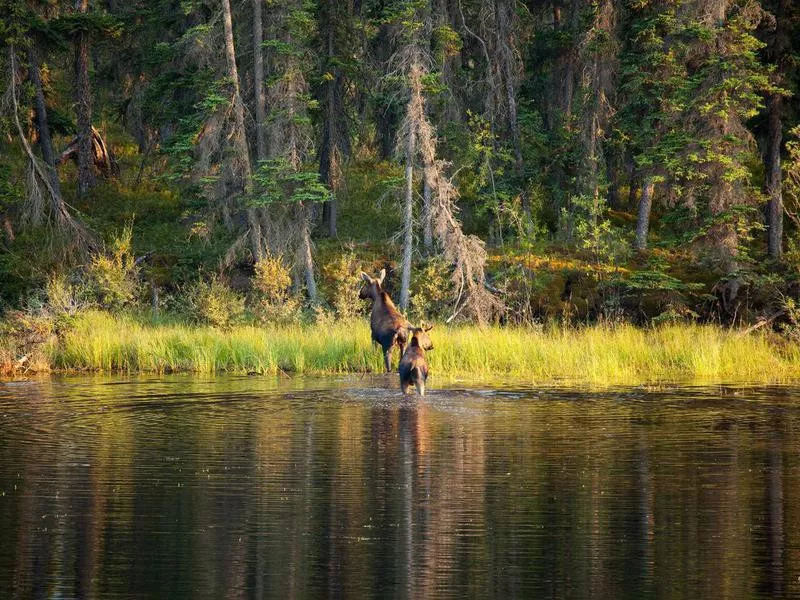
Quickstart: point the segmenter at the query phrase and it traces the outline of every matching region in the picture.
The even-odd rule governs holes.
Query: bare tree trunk
[[[634,245],[635,250],[643,250],[647,248],[647,238],[652,202],[653,182],[649,179],[645,179],[642,186],[642,192],[639,206],[636,229],[636,235]]]
[[[415,154],[415,133],[412,127],[408,133],[406,149],[406,165],[405,169],[406,185],[406,191],[403,209],[404,235],[399,308],[405,312],[408,308],[410,296],[410,285],[413,244],[413,162]]]
[[[77,34],[76,45],[75,71],[76,75],[76,106],[78,149],[78,193],[82,195],[86,194],[95,182],[93,167],[93,152],[91,90],[89,76],[90,45],[88,32],[82,31]],[[77,11],[84,14],[88,12],[88,0],[76,0],[75,7]]]
[[[262,7],[264,0],[253,0],[253,39],[254,61],[254,80],[256,107],[255,122],[255,128],[257,147],[256,157],[258,161],[264,160],[267,154],[264,127],[266,116],[266,93],[264,83],[263,38],[263,30]]]
[[[229,0],[221,0],[223,15],[223,22],[228,76],[233,87],[233,95],[232,102],[235,120],[235,129],[233,137],[233,141],[236,157],[240,171],[242,191],[246,202],[252,191],[252,175],[250,157],[246,137],[246,132],[244,120],[244,108],[241,98],[233,34],[232,18]],[[254,260],[259,261],[263,256],[260,222],[257,209],[253,207],[248,207],[247,212],[251,249]]]
[[[310,300],[311,304],[316,304],[318,300],[318,293],[314,273],[314,267],[310,234],[310,210],[302,202],[297,205],[297,221],[300,228],[300,235],[301,241],[299,251],[301,254],[300,259],[303,269],[307,292]]]
[[[63,198],[61,193],[60,184],[56,167],[56,160],[49,128],[46,106],[38,58],[35,48],[31,46],[28,50],[29,74],[35,93],[36,122],[39,144],[54,194],[52,201],[62,206],[55,207],[57,213],[66,210],[63,204]]]
[[[780,150],[782,139],[782,132],[781,111],[782,99],[780,95],[773,93],[768,100],[767,145],[764,155],[765,169],[765,185],[768,198],[766,218],[767,217],[768,250],[770,257],[780,260],[782,256],[783,218],[783,211]]]
[[[250,168],[249,151],[246,143],[244,117],[244,108],[241,100],[238,73],[236,62],[231,10],[229,0],[221,0],[223,11],[223,19],[226,57],[228,74],[233,87],[233,107],[236,124],[235,141],[236,149],[241,158],[247,158],[246,164],[242,166],[243,172],[250,176]],[[243,183],[244,188],[250,184],[249,180]]]
[[[429,255],[433,252],[433,209],[432,186],[429,179],[428,166],[426,166],[423,179],[423,246],[426,254]]]

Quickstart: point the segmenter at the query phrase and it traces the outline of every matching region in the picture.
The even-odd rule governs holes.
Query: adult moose
[[[401,359],[408,339],[409,333],[414,328],[408,320],[403,317],[389,296],[381,287],[387,272],[383,268],[376,279],[363,272],[361,274],[364,284],[359,294],[360,299],[373,299],[370,323],[372,340],[383,348],[386,372],[391,372],[391,353],[393,348],[396,344],[400,350]]]

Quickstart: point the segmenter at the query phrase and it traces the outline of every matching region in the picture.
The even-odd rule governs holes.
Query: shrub
[[[4,316],[4,320],[0,322],[0,374],[9,375],[16,373],[23,373],[29,370],[36,371],[47,371],[49,367],[46,354],[46,347],[56,343],[57,326],[56,321],[47,312],[37,311],[22,311],[15,310],[7,312]]]
[[[186,294],[186,300],[190,314],[195,321],[220,328],[226,328],[240,320],[244,313],[245,301],[244,297],[230,288],[223,280],[216,276],[212,276],[210,280],[201,279],[192,284]]]
[[[255,263],[255,274],[252,279],[252,291],[250,301],[251,308],[258,319],[263,322],[287,322],[297,317],[300,309],[300,301],[290,296],[291,279],[289,270],[279,257],[268,256]]]
[[[44,291],[46,297],[45,304],[40,308],[57,316],[62,315],[72,316],[93,306],[92,291],[89,285],[82,279],[78,277],[70,278],[63,274],[54,274],[49,278]],[[33,308],[32,304],[34,300],[30,299],[28,303],[29,309]]]
[[[409,314],[412,321],[420,322],[441,319],[447,316],[447,312],[455,295],[451,278],[451,269],[442,259],[434,257],[421,263],[413,270],[410,289],[411,303]]]
[[[132,227],[129,223],[123,229],[121,233],[112,240],[110,249],[103,253],[94,256],[88,268],[88,277],[98,301],[103,308],[118,309],[131,304],[136,300],[139,290],[138,268],[135,262],[132,245]]]
[[[354,318],[362,312],[365,305],[358,296],[361,285],[361,267],[356,258],[355,254],[352,250],[335,257],[332,261],[325,263],[322,267],[322,284],[323,292],[338,318],[346,320]]]

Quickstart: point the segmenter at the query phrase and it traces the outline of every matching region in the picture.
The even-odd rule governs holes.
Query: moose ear
[[[423,327],[423,330],[427,332],[428,331],[432,330],[434,327],[434,325],[431,325],[427,327]]]
[[[368,283],[372,282],[371,281],[371,279],[369,275],[364,272],[361,272],[361,276],[364,281]]]
[[[385,268],[381,270],[379,275],[378,278],[378,283],[381,284],[383,283],[386,273],[386,272]]]

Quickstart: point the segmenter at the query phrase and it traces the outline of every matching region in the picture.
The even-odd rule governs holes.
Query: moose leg
[[[391,372],[391,358],[392,346],[387,347],[389,348],[384,349],[384,358],[385,362],[386,372],[389,373]]]

